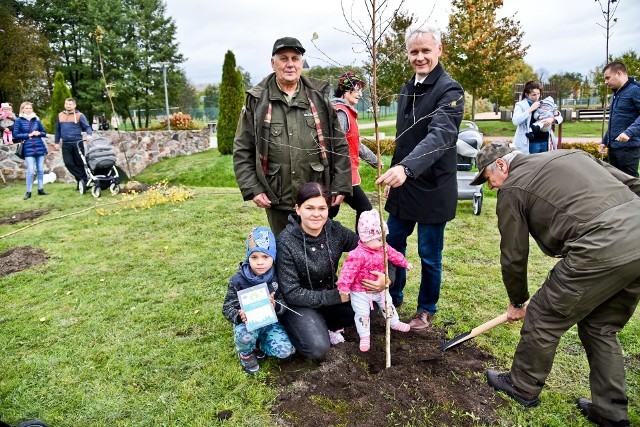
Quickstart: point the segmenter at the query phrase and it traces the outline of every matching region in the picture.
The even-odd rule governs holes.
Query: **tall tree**
[[[219,109],[218,132],[218,148],[221,154],[231,154],[233,151],[233,141],[237,125],[244,100],[244,91],[241,72],[236,67],[236,62],[234,53],[229,50],[225,55],[223,66],[222,79],[220,87]]]
[[[474,119],[476,97],[485,96],[491,90],[495,88],[506,78],[510,75],[514,62],[524,57],[528,46],[522,47],[522,33],[519,27],[519,22],[510,17],[497,19],[496,12],[503,4],[503,0],[452,0],[453,10],[449,18],[448,32],[444,36],[446,48],[443,60],[449,72],[472,96],[472,119]]]
[[[579,73],[563,72],[565,73],[556,73],[549,77],[549,82],[558,86],[558,95],[559,99],[555,101],[561,108],[563,99],[571,98],[575,98],[579,89],[582,84],[583,76]]]
[[[79,108],[89,116],[95,111],[107,111],[111,108],[107,95],[111,94],[117,111],[126,118],[130,109],[135,110],[140,119],[138,124],[148,126],[151,110],[164,107],[164,95],[162,69],[153,65],[162,62],[169,62],[168,84],[178,71],[175,66],[183,61],[175,40],[176,27],[172,19],[166,17],[166,7],[163,0],[18,0],[20,19],[32,21],[47,38],[53,51],[60,60],[60,70],[69,84],[73,96],[77,99]],[[101,44],[92,36],[99,25],[105,29]],[[106,89],[100,70],[100,50],[106,79],[110,86]]]
[[[22,101],[28,100],[34,103],[37,111],[48,105],[49,95],[47,88],[47,64],[53,62],[46,38],[40,33],[32,21],[28,19],[22,19],[18,21],[17,13],[14,2],[9,0],[0,0],[0,20],[1,24],[0,35],[0,100],[17,105]]]
[[[407,54],[405,40],[405,34],[407,30],[416,20],[414,15],[402,10],[398,10],[393,16],[389,31],[385,32],[380,41],[377,48],[377,88],[378,104],[384,106],[389,106],[392,102],[396,100],[400,89],[405,82],[412,76],[413,72],[412,68],[407,59]],[[372,75],[372,62],[370,61],[365,63],[365,69],[369,75]]]
[[[489,97],[490,100],[500,106],[513,106],[517,94],[518,98],[521,93],[515,94],[513,88],[515,83],[524,83],[531,80],[539,80],[538,76],[532,67],[523,60],[519,59],[514,62],[510,67],[510,74],[501,81],[496,84]]]
[[[64,107],[65,99],[71,97],[71,92],[66,83],[63,74],[59,71],[55,73],[53,89],[51,98],[50,117],[50,124],[52,127],[55,125],[59,112],[63,111]]]

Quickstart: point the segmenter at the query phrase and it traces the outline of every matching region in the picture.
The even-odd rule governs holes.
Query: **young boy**
[[[240,361],[243,368],[248,374],[254,374],[260,369],[257,360],[269,355],[284,359],[294,353],[294,349],[283,326],[279,323],[274,323],[252,331],[246,329],[246,315],[241,309],[238,297],[238,291],[263,283],[267,284],[271,297],[271,302],[278,316],[284,312],[283,300],[279,288],[275,271],[274,262],[276,258],[276,241],[272,232],[267,227],[253,227],[246,240],[246,259],[240,264],[237,272],[229,281],[227,293],[222,310],[223,314],[234,326],[234,340]]]

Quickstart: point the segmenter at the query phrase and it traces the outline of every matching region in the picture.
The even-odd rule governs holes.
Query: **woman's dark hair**
[[[312,198],[318,197],[322,197],[327,201],[327,206],[331,206],[331,195],[325,186],[319,183],[315,182],[308,182],[301,187],[298,191],[296,197],[296,204],[301,207],[303,203]]]
[[[526,95],[530,93],[531,93],[532,90],[537,89],[542,93],[542,86],[539,82],[533,81],[527,81],[524,86],[524,89],[522,94],[521,99],[525,99]]]

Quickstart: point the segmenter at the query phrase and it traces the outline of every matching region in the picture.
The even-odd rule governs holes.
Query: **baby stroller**
[[[476,124],[473,121],[463,120],[460,129],[456,146],[457,150],[457,166],[458,200],[473,200],[473,214],[480,215],[482,207],[483,197],[483,185],[475,186],[469,185],[476,175],[474,172],[470,172],[473,167],[478,151],[482,146],[483,140],[483,136]]]
[[[91,193],[95,198],[99,198],[103,190],[109,189],[114,196],[120,192],[120,178],[115,164],[116,160],[115,152],[108,139],[101,137],[96,137],[89,143],[85,157],[80,149],[78,145],[79,152],[84,164],[85,172],[88,178],[88,182],[79,181],[78,188],[80,194],[84,194],[87,190],[91,189]],[[80,140],[77,144],[83,143]]]

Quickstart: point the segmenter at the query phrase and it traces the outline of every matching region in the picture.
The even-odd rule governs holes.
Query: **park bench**
[[[581,120],[602,120],[603,114],[603,109],[578,109],[576,112],[576,120],[580,121]],[[607,109],[606,114],[606,119],[610,118],[609,117],[609,109]]]

